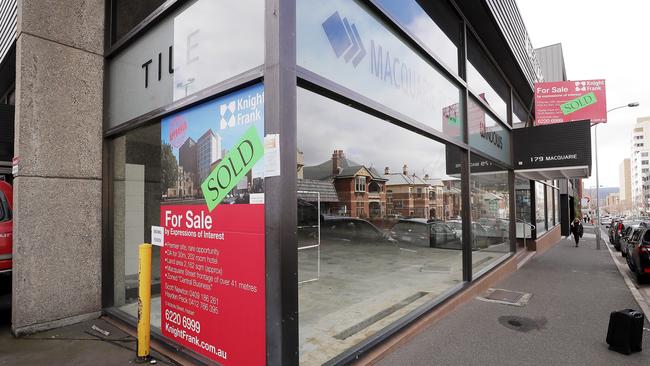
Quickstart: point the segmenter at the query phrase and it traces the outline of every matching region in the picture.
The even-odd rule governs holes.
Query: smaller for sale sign
[[[591,120],[592,123],[597,123],[606,122],[607,117],[606,96],[605,80],[587,80],[535,83],[535,105],[536,125],[544,125],[574,121],[585,120]]]

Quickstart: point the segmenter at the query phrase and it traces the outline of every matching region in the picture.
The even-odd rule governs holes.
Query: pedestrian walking
[[[571,225],[571,233],[573,234],[576,245],[577,248],[578,246],[579,240],[583,235],[583,226],[579,218],[575,218]]]

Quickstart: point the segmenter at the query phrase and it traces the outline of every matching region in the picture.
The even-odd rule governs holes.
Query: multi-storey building
[[[211,171],[211,164],[221,158],[222,158],[221,153],[222,152],[221,145],[221,136],[215,133],[210,129],[203,134],[198,140],[196,146],[198,177],[198,181],[201,182],[206,178]]]
[[[619,166],[619,199],[620,203],[625,210],[630,209],[631,199],[631,189],[632,191],[631,182],[631,174],[630,159],[626,157]]]
[[[650,181],[647,180],[650,175],[650,117],[639,117],[634,127],[631,138],[631,151],[630,164],[632,203],[634,208],[639,209],[645,209],[648,205],[650,198]]]

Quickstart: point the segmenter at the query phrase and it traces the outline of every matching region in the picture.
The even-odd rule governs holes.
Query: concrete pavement
[[[526,292],[533,294],[527,305],[523,307],[474,300],[460,307],[446,317],[429,327],[380,361],[379,365],[602,365],[650,365],[650,334],[647,321],[643,344],[644,351],[627,356],[609,350],[605,341],[610,311],[628,308],[640,309],[605,246],[599,251],[595,250],[594,226],[587,226],[580,246],[576,248],[572,239],[562,239],[557,245],[541,255],[535,257],[522,268],[493,287],[509,290]]]

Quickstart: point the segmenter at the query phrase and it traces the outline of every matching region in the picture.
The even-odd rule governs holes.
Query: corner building
[[[10,133],[0,167],[15,187],[12,330],[18,336],[106,315],[131,327],[137,323],[138,245],[152,241],[152,228],[163,227],[165,246],[153,248],[151,336],[172,349],[205,364],[240,365],[337,365],[359,360],[367,363],[404,337],[516,269],[516,264],[531,250],[541,251],[559,240],[561,211],[559,179],[565,175],[518,173],[513,161],[514,129],[533,127],[533,83],[544,78],[515,1],[253,0],[244,2],[207,0],[75,0],[52,2],[6,0],[1,6],[0,123]]]

